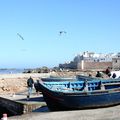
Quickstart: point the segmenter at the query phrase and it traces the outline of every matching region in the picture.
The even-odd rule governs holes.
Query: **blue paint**
[[[117,80],[112,79],[106,80],[98,80],[92,79],[94,80],[86,81],[71,81],[51,82],[44,82],[39,84],[39,88],[40,88],[43,94],[45,100],[50,110],[58,110],[75,109],[79,109],[92,108],[109,106],[113,105],[120,104],[120,79],[115,79]],[[104,91],[102,88],[101,90],[101,85],[104,85]]]

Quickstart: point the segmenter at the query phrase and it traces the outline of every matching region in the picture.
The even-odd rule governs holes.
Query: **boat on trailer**
[[[120,79],[115,79],[103,80],[102,78],[102,80],[78,81],[70,81],[52,82],[42,82],[44,81],[39,82],[38,87],[42,92],[44,99],[46,102],[49,109],[53,111],[60,110],[70,110],[85,109],[92,108],[105,107],[120,104]]]

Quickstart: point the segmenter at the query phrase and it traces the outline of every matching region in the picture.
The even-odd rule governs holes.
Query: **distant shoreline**
[[[26,70],[22,69],[0,69],[0,74],[11,74],[22,73]]]

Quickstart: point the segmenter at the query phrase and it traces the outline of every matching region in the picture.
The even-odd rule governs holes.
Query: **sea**
[[[22,73],[26,70],[24,69],[0,69],[0,74],[13,74]]]

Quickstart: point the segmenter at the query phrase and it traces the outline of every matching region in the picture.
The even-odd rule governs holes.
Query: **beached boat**
[[[82,81],[72,81],[52,82],[42,82],[42,80],[39,84],[39,88],[41,89],[44,99],[46,102],[49,109],[54,111],[55,110],[66,110],[81,109],[94,108],[110,106],[120,104],[120,79],[110,79],[108,80],[100,80]]]
[[[51,76],[49,77],[45,77],[41,78],[41,81],[44,82],[56,82],[69,81],[74,81],[78,80],[74,77],[57,77]],[[38,82],[34,83],[34,86],[37,91],[41,92],[41,88],[38,84]]]
[[[88,80],[86,81],[93,80],[99,80],[104,78],[90,77],[92,76],[78,75],[77,75],[73,77],[57,77],[53,76],[41,78],[42,81],[47,82],[54,82],[67,81],[85,81]]]
[[[53,82],[66,81],[75,81],[76,79],[76,77],[57,77],[51,76],[49,77],[41,78],[42,81],[47,82]]]

